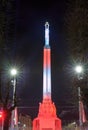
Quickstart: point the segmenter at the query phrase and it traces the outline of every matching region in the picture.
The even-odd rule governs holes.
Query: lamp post
[[[16,79],[17,71],[14,67],[12,70],[11,68],[11,74],[13,77],[13,81],[12,79],[13,83],[13,106],[14,104],[15,97],[16,91]]]
[[[16,79],[17,71],[14,67],[12,70],[11,68],[10,74],[11,72],[11,76],[13,76],[13,81],[12,79],[13,87],[13,107],[15,104],[16,92]],[[12,113],[11,124],[11,130],[15,129],[14,128],[15,122],[15,116],[14,115],[15,111],[13,109]]]
[[[80,130],[82,130],[82,119],[81,106],[81,93],[80,86],[78,86],[78,92],[79,104],[79,122]],[[81,80],[83,78],[79,75],[82,74],[83,70],[83,67],[80,65],[79,65],[75,67],[75,71],[77,74],[78,81],[79,80]]]

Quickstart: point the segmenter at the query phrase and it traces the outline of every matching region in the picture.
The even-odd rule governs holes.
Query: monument
[[[54,102],[52,102],[51,95],[51,51],[49,43],[49,24],[47,21],[45,24],[45,42],[43,58],[43,99],[42,103],[39,104],[39,108],[38,117],[36,117],[33,121],[33,130],[59,130],[63,129],[61,127],[61,120],[57,117],[56,112],[56,108]]]

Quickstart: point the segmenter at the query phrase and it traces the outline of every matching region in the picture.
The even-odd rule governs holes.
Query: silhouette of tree
[[[1,0],[0,3],[0,106],[3,110],[5,116],[4,117],[3,130],[8,130],[9,128],[9,123],[11,116],[12,109],[13,111],[16,106],[16,95],[15,93],[14,104],[12,102],[14,101],[10,102],[10,104],[9,106],[10,92],[11,86],[10,81],[7,85],[6,83],[6,93],[4,95],[5,98],[3,98],[3,94],[1,81],[2,73],[4,69],[3,66],[4,62],[8,57],[8,61],[9,59],[8,53],[10,53],[11,49],[10,47],[13,42],[12,42],[14,39],[14,31],[13,31],[15,27],[14,24],[14,17],[13,19],[14,15],[13,17],[14,11],[14,7],[16,6],[13,6],[15,2],[15,0],[11,1],[12,0]]]
[[[88,38],[88,1],[84,0],[77,0],[71,1],[73,0],[68,0],[67,7],[67,9],[65,19],[65,25],[66,31],[65,29],[66,39],[69,46],[69,58],[71,62],[76,65],[77,64],[82,64],[84,67],[84,71],[83,78],[79,85],[80,85],[82,92],[83,99],[86,99],[83,101],[87,103],[87,101],[86,101],[88,97],[84,98],[85,96],[85,94],[84,94],[86,90],[82,89],[82,88],[86,88],[88,84],[88,67],[87,69],[88,63],[88,42],[87,44]],[[75,93],[75,91],[77,96],[77,89],[78,83],[76,78],[74,75],[72,85],[74,91],[72,92]],[[72,96],[74,97],[74,101],[78,100],[76,96]],[[75,95],[74,93],[73,95]],[[74,87],[75,86],[77,87]]]

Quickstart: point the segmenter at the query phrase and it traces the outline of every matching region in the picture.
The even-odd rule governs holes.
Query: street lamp
[[[13,78],[12,82],[13,86],[13,105],[15,105],[16,92],[16,81],[17,69],[14,68],[10,70],[11,75]],[[14,115],[15,111],[12,111],[11,126],[11,129],[15,129],[14,128],[15,123],[13,123],[14,121]]]
[[[81,109],[81,97],[80,86],[78,86],[78,91],[79,103],[79,122],[80,130],[82,130],[82,122]],[[79,65],[75,67],[75,71],[77,74],[78,80],[82,79],[82,77],[80,76],[83,72],[83,67],[80,65]]]
[[[13,77],[13,81],[12,79],[13,83],[13,106],[14,104],[15,97],[16,91],[16,81],[17,69],[13,68],[13,70],[12,68],[10,72]]]
[[[11,75],[15,76],[17,74],[17,70],[14,68],[12,69],[11,70]]]
[[[76,66],[75,69],[76,73],[80,74],[81,73],[83,72],[83,67],[80,65]]]

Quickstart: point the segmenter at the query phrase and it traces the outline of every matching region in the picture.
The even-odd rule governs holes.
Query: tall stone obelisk
[[[61,127],[61,121],[58,117],[57,119],[56,110],[55,104],[52,102],[51,95],[51,51],[49,43],[49,24],[47,21],[45,24],[45,44],[44,49],[43,62],[44,60],[43,65],[43,99],[42,103],[39,104],[39,110],[38,117],[33,120],[33,130],[59,130],[63,129]]]

